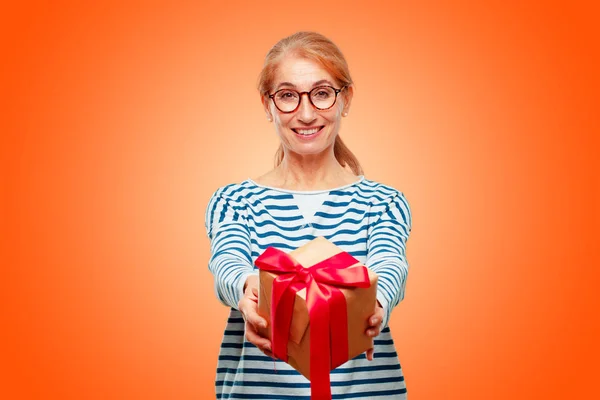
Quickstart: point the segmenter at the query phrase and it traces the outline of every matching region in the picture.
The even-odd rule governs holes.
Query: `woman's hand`
[[[244,290],[244,295],[238,304],[238,309],[241,313],[245,322],[245,335],[247,340],[261,350],[267,356],[272,357],[271,346],[270,340],[261,336],[258,332],[258,328],[266,328],[268,322],[258,314],[258,278],[255,276],[250,276],[247,281]]]
[[[384,314],[383,309],[378,301],[375,308],[375,312],[369,317],[368,322],[369,325],[365,332],[366,335],[374,338],[380,334],[381,324],[382,323]],[[371,361],[373,360],[374,348],[370,348],[372,349],[367,350],[366,355],[367,360]]]

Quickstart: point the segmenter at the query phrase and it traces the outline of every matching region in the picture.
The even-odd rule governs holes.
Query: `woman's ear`
[[[344,102],[344,106],[343,107],[342,112],[343,116],[348,114],[351,103],[353,96],[353,85],[350,85],[344,89],[342,93]]]
[[[269,122],[273,121],[273,118],[271,112],[269,108],[270,105],[269,98],[265,96],[261,95],[261,101],[263,105],[264,110],[266,115],[266,117]]]

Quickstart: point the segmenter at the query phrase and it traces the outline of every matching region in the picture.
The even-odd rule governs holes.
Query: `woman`
[[[403,299],[408,266],[405,256],[405,245],[411,229],[411,213],[405,197],[396,189],[365,178],[358,161],[339,136],[341,118],[348,115],[353,93],[353,85],[346,62],[340,51],[330,40],[315,32],[299,32],[279,41],[268,53],[259,80],[259,90],[267,119],[273,123],[281,142],[274,169],[257,178],[221,187],[212,196],[206,209],[206,229],[211,242],[210,270],[214,276],[216,294],[220,301],[231,308],[220,352],[216,381],[217,399],[310,399],[310,382],[284,362],[270,358],[270,341],[257,333],[257,328],[267,324],[257,313],[258,271],[253,262],[269,246],[288,252],[321,235],[378,273],[377,304],[365,333],[375,339],[373,348],[331,372],[331,390],[333,398],[406,399],[406,389],[403,375],[388,325],[391,311]]]

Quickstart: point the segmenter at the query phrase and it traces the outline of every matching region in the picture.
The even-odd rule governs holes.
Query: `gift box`
[[[332,310],[332,319],[339,317],[346,320],[346,328],[343,333],[347,338],[347,351],[342,359],[333,356],[327,369],[327,383],[329,387],[329,371],[373,347],[373,338],[368,337],[365,332],[368,327],[368,319],[374,312],[376,304],[377,275],[348,254],[323,237],[318,237],[305,245],[287,254],[276,255],[283,258],[283,263],[271,254],[270,264],[289,263],[289,258],[302,268],[309,269],[324,265],[331,261],[346,273],[363,273],[361,287],[350,287],[344,282],[326,283],[329,287],[334,286],[342,293],[345,300],[345,317],[339,314],[340,309]],[[287,344],[287,363],[311,381],[311,357],[323,357],[322,351],[318,348],[311,351],[311,323],[307,301],[307,289],[305,287],[295,293]],[[256,260],[259,267],[259,290],[258,313],[269,322],[267,327],[258,330],[261,335],[272,340],[272,316],[274,317],[272,305],[272,292],[275,279],[284,276],[279,272],[264,270],[261,259],[267,252]],[[338,342],[345,343],[345,340],[336,340],[331,338],[331,352]],[[330,337],[320,329],[321,340],[325,340],[329,343]],[[282,323],[285,330],[286,321],[276,319],[275,324]],[[296,275],[303,275],[302,270]],[[306,286],[300,283],[299,286]]]

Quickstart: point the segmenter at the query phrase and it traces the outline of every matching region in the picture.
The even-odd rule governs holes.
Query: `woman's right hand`
[[[258,314],[258,276],[250,276],[247,281],[242,299],[238,302],[238,310],[240,311],[245,322],[245,336],[247,340],[258,348],[266,355],[270,357],[273,357],[271,350],[271,343],[269,339],[261,336],[258,331],[259,328],[266,328],[268,322]]]

